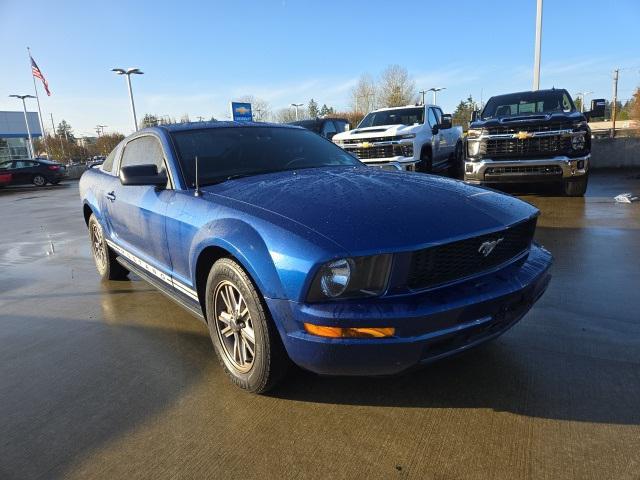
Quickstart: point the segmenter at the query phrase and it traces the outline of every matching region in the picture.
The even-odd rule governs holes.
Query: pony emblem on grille
[[[493,251],[498,244],[504,240],[503,236],[500,238],[495,240],[487,241],[483,242],[480,246],[478,250],[478,252],[484,256],[484,257],[488,257]]]

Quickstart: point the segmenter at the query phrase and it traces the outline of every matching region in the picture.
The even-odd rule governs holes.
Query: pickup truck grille
[[[427,248],[413,252],[407,284],[409,288],[415,290],[433,287],[479,274],[503,264],[519,256],[529,249],[532,241],[537,219],[533,218],[498,232],[479,236],[442,245]],[[480,247],[485,242],[495,241],[501,239],[487,257],[480,252]]]
[[[413,144],[403,144],[401,145],[395,145],[373,146],[365,148],[363,147],[355,147],[348,145],[344,146],[345,150],[354,153],[359,159],[364,160],[382,158],[387,158],[396,156],[413,157]]]
[[[506,139],[491,139],[485,140],[481,146],[481,153],[485,156],[490,158],[507,157],[515,157],[519,158],[528,156],[532,157],[551,156],[571,152],[571,140],[570,136],[556,135],[550,136],[521,139],[512,138]]]
[[[347,139],[343,140],[345,145],[352,144],[358,144],[364,142],[382,142],[399,140],[402,138],[398,136],[387,136],[385,137],[375,137],[363,138]]]
[[[487,133],[491,135],[496,134],[513,134],[524,131],[529,133],[538,132],[543,132],[559,130],[572,129],[573,125],[570,123],[555,123],[553,124],[547,124],[531,126],[520,126],[514,125],[494,127],[486,129]]]

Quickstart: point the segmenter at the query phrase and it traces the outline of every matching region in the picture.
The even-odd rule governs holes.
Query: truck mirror
[[[450,129],[452,126],[452,116],[449,114],[443,114],[441,118],[440,125],[438,126],[442,129]]]
[[[473,110],[471,114],[471,120],[469,121],[473,122],[477,120],[479,116],[479,111],[477,110]]]

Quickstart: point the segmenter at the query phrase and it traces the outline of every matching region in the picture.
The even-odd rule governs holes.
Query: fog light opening
[[[473,165],[471,164],[466,164],[465,168],[465,172],[468,173],[473,173]]]
[[[336,327],[322,326],[308,323],[304,323],[304,327],[307,333],[318,336],[329,338],[382,338],[395,336],[395,328],[391,327]]]
[[[577,163],[577,168],[580,169],[584,169],[585,165],[585,161],[583,160],[579,160]]]

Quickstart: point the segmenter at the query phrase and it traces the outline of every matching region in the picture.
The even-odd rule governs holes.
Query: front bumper
[[[484,159],[477,161],[465,160],[464,177],[465,182],[477,184],[484,183],[527,183],[554,182],[576,178],[587,174],[591,156],[589,155],[573,158],[565,156],[559,156],[550,158],[519,160],[502,160]]]
[[[362,162],[371,167],[376,167],[388,170],[414,170],[416,164],[420,161],[415,159],[412,157],[404,157],[398,156],[396,157],[382,158],[366,160],[359,160]]]
[[[551,253],[534,244],[524,263],[513,264],[498,272],[440,289],[409,295],[359,301],[351,300],[318,304],[307,304],[278,299],[265,299],[277,325],[287,351],[293,362],[306,369],[320,374],[343,375],[385,375],[398,373],[416,366],[464,351],[499,336],[521,319],[544,292],[550,280],[549,268],[552,263]],[[331,326],[354,327],[395,327],[395,337],[376,339],[332,339],[311,335],[304,331],[303,323]]]

